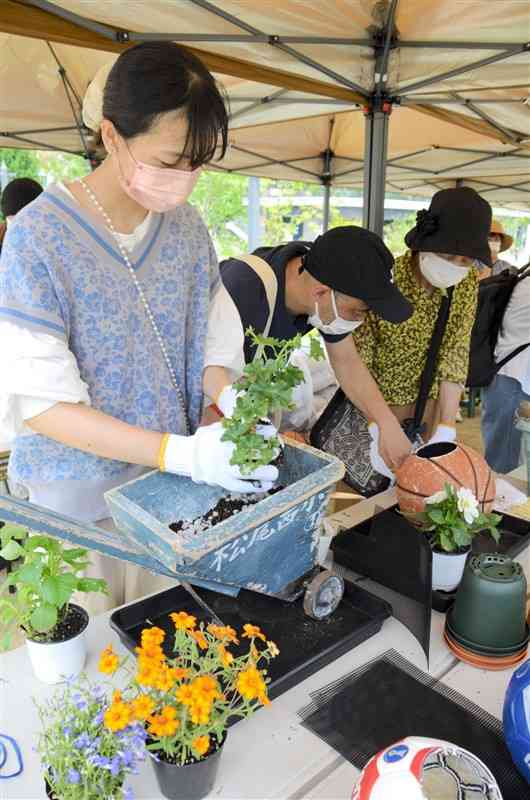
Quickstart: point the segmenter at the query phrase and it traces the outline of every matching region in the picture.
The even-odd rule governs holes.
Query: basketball
[[[399,507],[402,512],[420,512],[424,510],[426,499],[444,488],[445,484],[449,484],[458,489],[463,487],[472,491],[478,501],[480,510],[486,513],[492,509],[496,493],[496,487],[493,473],[485,460],[480,454],[468,447],[457,443],[442,442],[421,447],[416,453],[410,455],[396,472],[396,488]]]

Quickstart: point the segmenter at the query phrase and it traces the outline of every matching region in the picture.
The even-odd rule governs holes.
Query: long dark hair
[[[188,129],[184,153],[193,169],[211,161],[220,144],[220,159],[224,156],[228,142],[228,117],[227,102],[214,78],[201,61],[185,48],[172,42],[154,41],[135,45],[121,54],[111,69],[105,86],[103,98],[103,117],[111,121],[123,138],[129,139],[146,132],[154,125],[161,114],[182,109],[187,113]]]

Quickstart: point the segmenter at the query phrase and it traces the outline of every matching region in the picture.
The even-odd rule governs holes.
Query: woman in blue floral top
[[[31,502],[84,521],[95,522],[109,517],[102,493],[154,467],[240,492],[270,488],[278,473],[271,465],[244,479],[230,462],[233,446],[223,442],[220,423],[201,428],[203,359],[210,299],[218,279],[217,261],[204,222],[187,202],[202,165],[226,150],[228,117],[222,94],[205,66],[184,48],[170,42],[149,42],[130,48],[98,76],[88,90],[84,110],[85,122],[100,135],[108,157],[93,173],[78,182],[53,186],[17,215],[5,238],[0,265],[0,348],[4,379],[0,403],[0,432],[13,440],[9,470],[10,480],[27,488]],[[99,559],[112,589],[111,606],[153,589],[140,570],[131,582],[131,567]]]

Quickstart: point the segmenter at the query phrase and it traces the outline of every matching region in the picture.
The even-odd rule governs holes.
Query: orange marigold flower
[[[137,683],[143,686],[154,687],[159,675],[159,665],[152,662],[148,662],[146,663],[140,663],[136,678]]]
[[[111,674],[115,672],[119,665],[119,658],[113,651],[112,645],[107,646],[101,654],[99,662],[99,671],[106,674]]]
[[[266,642],[266,638],[259,627],[251,624],[245,624],[243,627],[244,633],[241,635],[245,638],[259,638]]]
[[[219,694],[219,686],[216,678],[210,675],[204,675],[196,678],[191,684],[192,690],[213,697],[213,698]]]
[[[245,699],[250,700],[257,698],[265,694],[266,687],[260,672],[255,667],[251,667],[239,673],[236,683],[236,687],[239,692]]]
[[[230,666],[234,660],[234,657],[232,653],[226,649],[225,645],[219,645],[218,649],[222,664],[226,668]]]
[[[190,615],[183,611],[179,612],[170,613],[170,617],[174,623],[176,630],[193,630],[196,626],[196,617]]]
[[[192,689],[190,684],[184,684],[178,688],[175,693],[177,700],[181,703],[185,705],[189,705],[193,702],[194,698],[194,693]]]
[[[209,723],[210,717],[211,705],[193,704],[190,708],[190,717],[193,723],[197,725],[205,725]]]
[[[149,644],[160,645],[164,640],[166,635],[163,629],[155,626],[155,627],[143,629],[141,635],[141,640],[142,646]]]
[[[158,737],[170,736],[175,733],[180,724],[179,720],[177,718],[177,713],[176,709],[170,706],[165,706],[158,715],[151,716],[149,720],[150,724],[148,732]]]
[[[165,660],[165,656],[160,645],[147,642],[140,647],[135,648],[135,651],[138,655],[139,660],[160,662]]]
[[[177,667],[177,668],[172,669],[173,675],[176,681],[180,681],[186,678],[189,674],[189,670],[185,668],[181,668]]]
[[[120,690],[116,689],[113,693],[112,698],[112,703],[118,703],[122,701],[122,694]]]
[[[266,706],[270,705],[270,700],[266,692],[264,692],[258,696],[259,701],[263,704],[262,705]]]
[[[198,737],[193,740],[191,745],[192,747],[198,755],[203,756],[209,750],[210,744],[210,739],[208,735],[203,735]]]
[[[175,684],[175,680],[173,675],[173,671],[169,668],[163,664],[158,671],[157,677],[154,679],[153,687],[161,691],[167,692],[171,690]]]
[[[139,720],[146,720],[152,713],[155,707],[155,703],[148,695],[138,695],[132,703],[132,707],[135,717]]]
[[[198,630],[199,631],[191,631],[190,634],[196,642],[201,650],[204,650],[208,648],[208,642],[202,631]]]
[[[112,704],[108,710],[104,713],[104,723],[107,728],[114,732],[124,729],[129,724],[133,717],[132,708],[120,701]]]
[[[228,626],[219,626],[211,624],[206,628],[214,637],[222,641],[227,640],[236,644],[240,643],[238,641],[236,631],[232,627]]]

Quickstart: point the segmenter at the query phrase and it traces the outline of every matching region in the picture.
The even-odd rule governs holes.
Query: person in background
[[[477,273],[473,266],[476,259],[490,265],[491,259],[488,242],[491,220],[491,206],[471,188],[463,187],[439,191],[433,196],[429,210],[417,212],[417,225],[404,237],[410,251],[395,260],[394,279],[396,286],[414,307],[413,316],[398,325],[390,325],[376,313],[368,312],[362,327],[353,334],[356,346],[379,386],[386,401],[400,422],[413,417],[421,378],[443,294],[454,286],[449,316],[440,347],[435,375],[423,419],[426,426],[425,440],[431,443],[456,440],[455,423],[464,384],[467,377],[471,331],[476,313],[478,285]]]
[[[28,178],[16,178],[6,185],[2,193],[0,204],[0,209],[6,223],[0,223],[0,253],[8,226],[16,214],[23,208],[39,196],[43,190],[42,186],[35,180]]]
[[[516,274],[519,269],[506,260],[499,258],[500,253],[509,250],[513,243],[513,238],[505,232],[500,220],[493,219],[488,240],[491,257],[492,266],[489,267],[484,264],[477,261],[476,265],[478,274],[479,281],[488,277],[497,275],[504,271],[507,271],[511,274]]]
[[[521,434],[516,427],[514,418],[521,401],[530,400],[530,346],[508,361],[499,371],[490,385],[482,389],[482,412],[481,425],[485,448],[485,457],[491,468],[497,472],[505,474],[516,468],[520,464]],[[496,361],[501,360],[522,345],[530,343],[530,277],[525,277],[516,284],[505,311],[495,350]]]
[[[389,468],[395,470],[410,452],[411,444],[385,402],[375,382],[357,352],[351,333],[360,326],[369,310],[377,314],[392,329],[412,315],[413,309],[392,281],[393,256],[376,233],[354,226],[341,226],[328,231],[311,243],[296,241],[275,247],[261,247],[254,253],[266,262],[261,267],[266,270],[268,265],[278,288],[269,335],[281,339],[292,339],[299,333],[305,334],[316,328],[323,337],[330,364],[345,395],[378,427],[380,456]],[[249,264],[236,257],[220,263],[222,281],[212,303],[206,348],[203,384],[205,392],[226,416],[232,415],[238,393],[232,384],[254,356],[254,349],[243,333],[250,327],[260,334],[264,331],[269,313],[268,297],[264,280]],[[299,403],[310,411],[313,399],[311,387],[309,393],[299,392]]]

